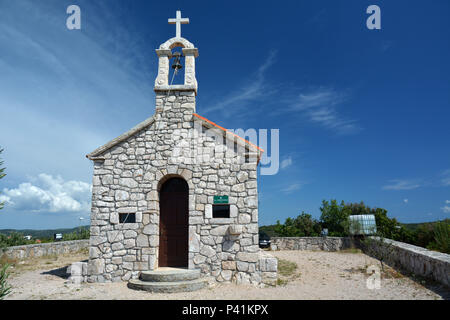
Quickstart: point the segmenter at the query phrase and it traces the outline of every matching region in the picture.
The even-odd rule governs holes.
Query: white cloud
[[[281,169],[284,169],[290,166],[293,162],[291,157],[289,157],[287,158],[283,160],[282,160],[280,165]]]
[[[442,174],[443,178],[442,177],[441,181],[444,186],[450,186],[450,168],[449,170],[445,170]]]
[[[243,112],[252,112],[252,110],[247,110],[246,104],[251,101],[257,101],[271,95],[277,91],[272,89],[266,81],[266,77],[265,73],[269,67],[275,63],[276,51],[271,51],[262,65],[257,70],[254,74],[247,79],[247,83],[240,88],[231,92],[221,101],[202,111],[206,114],[211,112],[220,110],[226,115],[236,114],[230,110],[237,109]]]
[[[332,88],[318,87],[298,95],[293,98],[289,98],[290,101],[288,110],[293,111],[302,112],[307,116],[310,121],[318,124],[324,127],[334,131],[339,134],[348,134],[355,133],[361,130],[356,120],[348,119],[345,118],[339,114],[335,106],[343,103],[348,99],[348,95],[337,91]]]
[[[445,206],[441,208],[443,211],[443,212],[448,213],[450,213],[450,206],[446,206],[448,205]]]
[[[16,181],[23,181],[23,174],[37,175],[42,172],[53,174],[60,173],[79,177],[84,181],[90,176],[91,163],[83,156],[129,129],[147,117],[152,108],[149,103],[154,97],[151,89],[155,74],[157,56],[148,53],[147,46],[158,34],[154,32],[143,34],[132,30],[129,24],[116,24],[119,12],[114,4],[88,3],[83,5],[82,12],[90,12],[89,32],[68,31],[65,25],[65,10],[47,1],[12,1],[0,3],[0,45],[2,52],[0,59],[0,111],[9,118],[0,127],[0,135],[9,177],[14,177]],[[33,166],[26,161],[33,154]]]
[[[37,178],[32,178],[30,182],[21,183],[17,188],[8,189],[4,188],[0,196],[0,200],[6,203],[5,208],[10,207],[13,209],[21,211],[38,212],[86,212],[90,210],[91,185],[85,182],[72,180],[70,181],[65,181],[59,176],[55,177],[44,173],[40,173]]]
[[[288,194],[293,192],[299,189],[300,189],[301,185],[300,183],[295,183],[285,188],[281,189],[282,192],[287,193],[288,193]]]
[[[290,107],[291,109],[296,110],[304,110],[324,106],[324,105],[331,106],[337,105],[345,100],[345,95],[341,94],[330,88],[319,87],[309,91],[310,92],[299,94],[296,100]]]
[[[447,204],[443,207],[441,207],[441,210],[445,213],[450,213],[450,200],[445,200],[445,204]]]
[[[221,111],[224,116],[236,116],[236,111],[239,110],[239,115],[244,115],[255,110],[247,108],[248,103],[254,101],[262,101],[264,106],[274,105],[278,106],[273,110],[270,110],[271,114],[302,113],[312,122],[320,125],[337,133],[342,135],[355,133],[361,130],[356,120],[348,119],[339,114],[335,106],[344,103],[348,98],[348,94],[334,90],[333,88],[319,87],[298,94],[298,88],[291,88],[287,85],[283,85],[282,91],[279,85],[275,84],[269,80],[266,74],[267,69],[275,63],[276,51],[271,51],[267,58],[254,74],[247,79],[247,82],[238,89],[233,91],[220,101],[203,111],[205,114],[215,111]],[[281,98],[280,100],[280,91],[282,92]],[[276,100],[271,98],[276,97]]]
[[[405,202],[403,203],[408,203],[409,200],[407,199],[402,200]]]
[[[383,186],[382,189],[387,190],[410,190],[415,189],[420,187],[421,185],[415,181],[411,180],[392,179],[394,180],[389,180],[390,184]]]

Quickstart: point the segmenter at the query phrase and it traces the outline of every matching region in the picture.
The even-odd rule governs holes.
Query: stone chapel
[[[277,276],[277,260],[260,249],[258,243],[258,210],[257,165],[264,150],[196,113],[197,84],[195,66],[198,50],[193,44],[181,36],[181,25],[190,22],[177,11],[177,17],[168,21],[176,25],[176,36],[161,44],[156,51],[158,58],[158,74],[153,87],[156,95],[155,114],[128,131],[85,156],[94,163],[93,178],[89,260],[87,267],[87,282],[128,281],[137,285],[146,274],[160,270],[188,270],[198,272],[202,277],[224,282],[251,283],[256,285],[275,284]],[[184,68],[184,84],[171,85],[171,72],[177,72],[179,68]],[[184,67],[180,63],[184,57]]]

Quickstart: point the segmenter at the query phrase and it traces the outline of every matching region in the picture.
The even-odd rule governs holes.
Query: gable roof
[[[104,160],[101,156],[102,154],[118,144],[126,140],[130,137],[154,123],[155,119],[154,116],[152,116],[137,125],[128,131],[86,155],[87,158],[94,161],[97,160]],[[202,125],[208,128],[214,127],[220,129],[223,135],[226,139],[230,139],[245,147],[250,150],[251,149],[257,153],[258,163],[264,150],[252,143],[209,120],[193,112],[193,116],[194,116],[202,121]]]
[[[203,124],[207,127],[215,127],[221,130],[222,130],[223,134],[227,139],[231,139],[233,140],[237,137],[236,141],[245,147],[250,148],[254,151],[258,153],[258,159],[264,151],[263,149],[254,144],[247,140],[232,132],[201,116],[195,113],[193,113],[193,115],[204,122]]]
[[[154,116],[153,116],[149,118],[140,123],[128,131],[126,132],[114,139],[102,146],[96,149],[90,153],[86,155],[87,158],[91,160],[101,160],[103,159],[99,156],[108,150],[120,143],[126,140],[138,132],[142,130],[153,123],[155,121]]]

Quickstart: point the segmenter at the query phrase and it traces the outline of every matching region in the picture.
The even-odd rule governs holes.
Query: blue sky
[[[450,115],[450,26],[448,1],[270,1],[170,1],[165,4],[155,1],[60,1],[10,1],[0,0],[0,108],[2,116],[0,139],[7,176],[0,181],[0,191],[7,204],[0,214],[0,228],[47,228],[77,226],[81,217],[89,218],[92,165],[85,155],[152,115],[154,111],[153,86],[157,68],[156,47],[175,34],[175,26],[166,23],[179,9],[191,24],[182,26],[182,34],[200,50],[196,66],[198,84],[197,113],[227,128],[280,129],[280,172],[274,176],[260,176],[260,225],[270,224],[305,211],[318,218],[321,200],[333,198],[387,209],[389,215],[403,222],[419,222],[448,218],[450,214],[450,131],[448,126]],[[66,8],[74,3],[81,8],[81,30],[68,30]],[[366,8],[374,3],[381,8],[381,30],[368,30]]]

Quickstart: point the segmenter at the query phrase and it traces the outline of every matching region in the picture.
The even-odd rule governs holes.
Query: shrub
[[[298,267],[296,263],[294,262],[283,259],[278,259],[278,271],[280,275],[285,276],[290,276],[294,275]]]
[[[434,241],[434,237],[433,226],[431,223],[425,223],[421,225],[420,225],[415,232],[416,236],[415,246],[416,245],[423,247],[427,247],[430,243]]]
[[[294,219],[288,217],[282,225],[278,220],[274,230],[278,236],[289,237],[303,237],[318,236],[321,230],[321,226],[317,220],[313,219],[311,215],[303,212]]]
[[[444,253],[450,254],[450,219],[446,219],[445,221],[439,222],[434,225],[434,242],[437,250]]]
[[[361,242],[361,244],[365,253],[379,260],[381,267],[381,269],[384,273],[384,264],[389,261],[393,263],[394,261],[391,260],[392,255],[395,253],[395,248],[392,243],[388,241],[383,237],[378,234],[377,236],[373,236],[364,238]]]
[[[4,250],[6,247],[23,245],[36,243],[35,242],[34,240],[28,240],[24,238],[23,234],[15,232],[13,232],[7,235],[1,234],[0,235],[0,249]]]
[[[64,234],[63,236],[63,240],[66,241],[76,240],[89,239],[90,235],[90,230],[85,228],[80,228],[80,229],[71,233]]]
[[[345,207],[344,200],[339,205],[336,200],[332,200],[329,202],[323,199],[321,208],[320,206],[321,215],[320,219],[324,227],[328,229],[328,236],[344,236],[348,235],[349,221],[348,217],[351,212],[348,207]]]
[[[356,203],[345,203],[341,200],[340,204],[335,200],[326,201],[324,199],[320,208],[321,214],[320,221],[313,219],[311,215],[303,212],[296,218],[287,218],[283,225],[278,220],[276,225],[261,227],[261,230],[265,231],[271,236],[291,237],[312,236],[319,236],[323,227],[328,229],[328,236],[349,236],[351,227],[356,228],[359,226],[350,224],[349,215],[374,214],[377,228],[377,236],[403,242],[446,253],[450,253],[450,219],[439,222],[403,225],[398,222],[395,218],[389,218],[385,209],[381,208],[371,208],[365,205],[364,202]]]
[[[9,273],[7,269],[8,269],[10,265],[9,264],[5,264],[2,266],[0,266],[0,300],[1,300],[7,295],[10,293],[11,289],[7,282],[7,278],[9,277]]]
[[[321,221],[324,227],[328,228],[329,235],[334,236],[348,236],[351,225],[349,221],[349,215],[358,215],[373,214],[375,217],[377,228],[377,233],[383,237],[399,241],[406,241],[412,238],[411,233],[398,223],[398,221],[394,218],[389,218],[387,215],[387,210],[380,208],[371,208],[365,205],[364,202],[356,203],[345,203],[342,200],[339,205],[336,200],[331,200],[330,202],[323,200],[321,209]]]

